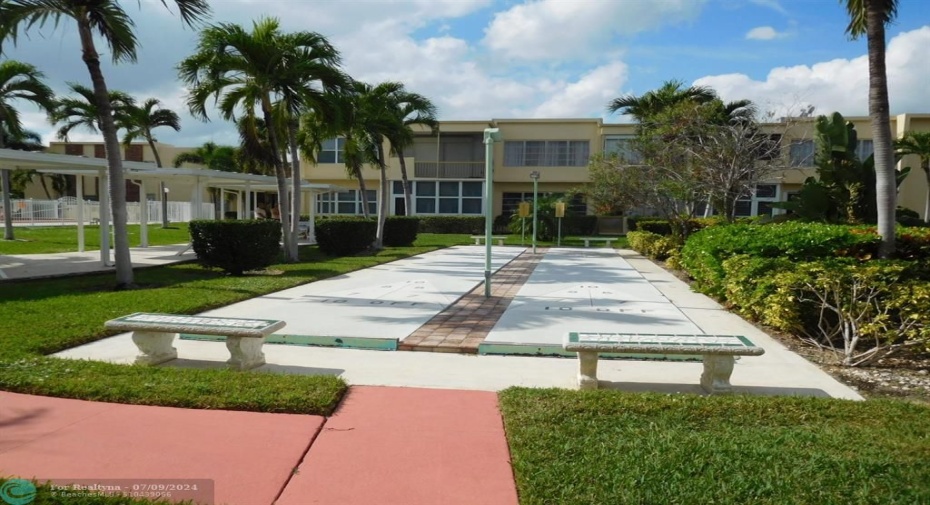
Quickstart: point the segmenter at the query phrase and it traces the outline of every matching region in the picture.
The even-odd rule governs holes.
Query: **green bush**
[[[354,254],[365,250],[374,242],[378,224],[373,220],[356,217],[330,217],[316,222],[316,237],[320,250],[331,256],[344,256]]]
[[[275,263],[279,258],[281,250],[280,244],[282,231],[280,222],[272,220],[252,220],[230,221],[196,220],[189,223],[192,246],[198,261],[202,266],[219,268],[233,275],[241,275],[246,271],[261,269]]]
[[[677,256],[679,247],[672,238],[647,231],[637,231],[627,233],[627,239],[630,247],[640,253],[653,259],[662,260]]]
[[[419,219],[419,232],[424,233],[447,234],[469,234],[473,235],[483,233],[485,224],[483,216],[417,216]]]
[[[390,247],[405,247],[412,246],[417,237],[419,225],[419,219],[415,217],[391,216],[386,218],[384,228],[384,245]]]
[[[898,228],[896,235],[896,257],[907,260],[926,260],[930,259],[930,228],[921,227]]]
[[[669,221],[664,219],[639,219],[633,221],[630,226],[630,230],[647,232],[660,235],[671,235],[672,231]]]
[[[492,230],[494,234],[505,234],[509,233],[510,216],[505,215],[501,214],[494,218],[492,226]]]
[[[776,279],[777,274],[791,270],[795,263],[783,258],[762,258],[745,255],[737,255],[723,261],[725,298],[729,305],[738,312],[756,320],[763,321],[765,308],[770,307],[769,297],[775,294],[778,286]]]
[[[629,231],[646,231],[662,235],[672,235],[674,230],[671,222],[667,219],[645,218],[635,218],[628,218]],[[695,218],[689,219],[684,223],[687,228],[685,235],[689,235],[695,232],[708,227],[727,223],[725,219],[718,216],[704,218]]]
[[[871,363],[907,347],[926,348],[930,340],[930,313],[926,309],[930,296],[930,284],[913,275],[914,263],[898,261],[875,261],[863,263],[848,259],[834,259],[799,264],[793,270],[775,274],[775,293],[768,297],[762,312],[762,322],[783,330],[790,331],[819,346],[836,349],[844,365],[853,366]]]
[[[701,292],[720,298],[724,296],[724,278],[723,261],[732,256],[745,254],[756,257],[770,258],[781,257],[794,261],[809,261],[823,258],[840,257],[870,258],[876,254],[879,237],[872,232],[847,226],[797,222],[793,221],[779,224],[757,225],[740,224],[709,227],[691,236],[682,249],[682,264],[694,281],[694,287]]]

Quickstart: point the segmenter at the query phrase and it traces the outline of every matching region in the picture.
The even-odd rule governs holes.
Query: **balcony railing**
[[[485,163],[482,161],[453,161],[443,162],[415,161],[415,178],[422,178],[447,179],[459,179],[484,178],[485,174]]]

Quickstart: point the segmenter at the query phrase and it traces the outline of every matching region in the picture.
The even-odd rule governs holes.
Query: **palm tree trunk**
[[[388,199],[387,195],[388,185],[385,156],[383,142],[379,142],[378,147],[378,162],[380,173],[378,208],[377,219],[376,236],[373,248],[377,250],[383,248],[384,236],[384,228],[388,211]]]
[[[45,177],[42,173],[39,173],[38,175],[41,187],[42,187],[47,200],[51,200],[52,198],[49,190],[47,184]]]
[[[927,194],[925,204],[925,211],[924,218],[925,222],[930,223],[930,160],[925,160],[927,161],[922,162],[922,169],[924,170],[927,181]]]
[[[107,86],[100,67],[99,55],[96,51],[89,22],[84,18],[77,20],[82,47],[83,59],[89,71],[100,116],[100,127],[104,140],[108,166],[109,184],[114,231],[114,252],[117,288],[130,288],[133,283],[133,274],[127,229],[127,218],[125,184],[116,126],[112,113]]]
[[[396,151],[399,158],[401,172],[405,206],[405,212],[407,216],[411,216],[415,214],[412,205],[412,201],[411,190],[405,163],[403,148],[395,148]]]
[[[876,184],[877,227],[881,240],[878,254],[882,258],[888,258],[895,252],[895,216],[897,191],[889,114],[889,105],[885,59],[885,34],[884,17],[880,1],[866,1],[866,27],[868,47],[869,71],[869,114],[873,135]]]
[[[299,233],[299,225],[301,209],[301,171],[298,156],[297,140],[298,120],[292,115],[288,122],[288,136],[292,166],[293,194],[292,206],[293,208],[293,217],[290,224],[291,228],[291,242],[288,243],[289,253],[295,260],[299,257],[297,240]]]
[[[357,179],[360,193],[360,198],[362,203],[363,211],[362,210],[363,215],[366,219],[370,217],[369,214],[369,207],[368,203],[367,189],[362,173],[360,166],[354,166],[353,169],[354,175]]]
[[[290,251],[288,247],[291,241],[291,234],[289,225],[290,219],[289,197],[285,170],[279,153],[278,144],[271,112],[271,102],[269,97],[266,93],[262,98],[262,107],[263,119],[268,126],[267,130],[270,150],[274,157],[273,160],[278,189],[278,204],[280,217],[282,225],[282,239],[284,244],[285,262],[295,262],[298,258],[290,256]]]
[[[2,211],[4,220],[4,240],[15,240],[12,222],[11,182],[10,184],[11,174],[11,169],[2,169],[0,172],[0,191],[2,191],[3,205]],[[0,134],[0,148],[4,148],[5,144],[3,136]]]
[[[168,221],[168,206],[167,195],[165,192],[165,185],[164,181],[161,181],[159,186],[160,192],[160,198],[162,210],[162,228],[167,228],[169,224]],[[157,167],[162,168],[162,162],[159,154],[156,148],[154,140],[151,135],[146,135],[146,139],[153,153]]]

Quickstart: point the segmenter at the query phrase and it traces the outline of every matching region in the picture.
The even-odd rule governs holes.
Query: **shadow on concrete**
[[[294,365],[282,365],[270,363],[243,373],[254,372],[259,372],[283,374],[312,375],[330,375],[339,376],[346,371],[343,369],[314,367]],[[202,360],[178,358],[162,365],[189,369],[225,369],[226,365],[225,361]]]

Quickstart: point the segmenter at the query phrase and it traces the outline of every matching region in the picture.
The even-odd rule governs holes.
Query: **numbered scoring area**
[[[625,260],[613,251],[554,249],[547,254],[490,333],[485,342],[490,344],[561,345],[568,332],[596,334],[609,333],[640,334],[699,334],[704,333]]]
[[[485,248],[461,245],[357,271],[256,298],[203,314],[215,317],[243,317],[284,320],[288,325],[279,332],[291,336],[387,339],[402,340],[458,299],[481,283],[483,279]],[[495,271],[521,253],[522,248],[493,248],[492,267]]]

